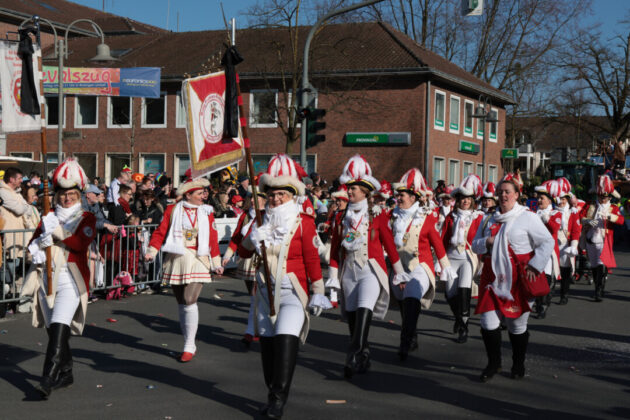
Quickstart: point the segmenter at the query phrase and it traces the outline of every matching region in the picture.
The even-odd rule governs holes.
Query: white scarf
[[[599,244],[604,242],[605,238],[606,226],[606,222],[607,218],[610,213],[610,208],[611,204],[609,200],[609,202],[604,204],[597,202],[597,209],[593,219],[599,221],[598,225],[590,230],[588,233],[588,235],[593,243]]]
[[[561,229],[564,231],[568,231],[569,220],[571,213],[571,208],[569,204],[565,204],[567,205],[557,207],[559,208],[557,209],[562,212],[562,225]]]
[[[83,213],[82,209],[82,205],[80,202],[68,208],[65,208],[58,204],[55,207],[55,213],[61,225],[65,225],[65,224]]]
[[[454,222],[453,223],[453,234],[451,238],[451,243],[454,247],[465,246],[467,242],[467,238],[465,237],[466,231],[470,226],[475,216],[477,215],[475,211],[471,210],[465,210],[457,208],[453,215]]]
[[[369,223],[368,207],[367,198],[357,203],[349,203],[342,223],[343,227],[343,236],[342,245],[349,251],[359,250],[366,241],[365,235],[361,234],[364,225]]]
[[[243,226],[241,230],[241,234],[243,237],[247,236],[247,235],[252,224],[255,220],[255,208],[251,207],[248,212],[248,215],[250,219],[248,223],[244,225]]]
[[[547,224],[551,216],[552,206],[548,204],[547,208],[543,209],[539,208],[537,211],[537,214],[545,224]]]
[[[302,207],[293,200],[288,201],[288,202],[273,208],[266,206],[265,211],[265,215],[261,226],[254,225],[252,229],[252,238],[265,238],[265,247],[282,244],[286,235],[293,226],[300,212]],[[261,251],[259,242],[255,240],[256,249],[260,254]]]
[[[495,281],[487,287],[492,288],[498,297],[510,300],[514,300],[511,291],[513,279],[512,278],[512,265],[510,259],[508,236],[515,220],[522,214],[527,211],[526,207],[515,203],[514,207],[509,211],[503,214],[498,210],[494,213],[493,217],[495,221],[502,224],[495,238],[491,256],[492,269],[495,275]]]
[[[418,202],[415,202],[409,209],[403,209],[399,207],[396,207],[393,212],[393,226],[392,224],[395,245],[399,248],[404,245],[403,240],[404,236],[406,233],[410,224],[416,225],[424,221],[427,210],[424,213]]]
[[[196,209],[197,213],[197,256],[210,256],[209,242],[210,230],[208,216],[213,213],[213,207],[208,205],[194,205],[182,200],[176,204],[171,215],[171,223],[165,244],[162,249],[166,252],[181,255],[185,254],[184,238],[183,229],[193,229],[192,224],[188,217],[184,217],[184,208]]]
[[[451,206],[440,206],[440,216],[442,216],[442,219],[446,217],[451,211]]]

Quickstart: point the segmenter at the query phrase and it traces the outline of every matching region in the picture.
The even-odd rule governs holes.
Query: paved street
[[[610,276],[604,303],[591,302],[592,287],[583,283],[573,286],[569,306],[552,305],[546,320],[530,319],[531,338],[527,363],[527,378],[514,382],[505,372],[485,385],[476,380],[486,361],[477,316],[472,319],[470,341],[463,345],[456,344],[450,332],[452,322],[442,294],[419,321],[420,349],[402,365],[396,358],[400,316],[393,308],[383,322],[375,322],[371,331],[373,361],[371,371],[348,382],[341,378],[348,332],[336,309],[313,321],[308,341],[300,353],[285,419],[335,419],[486,418],[630,418],[630,339],[627,314],[630,301],[630,252],[617,253],[620,267]],[[75,361],[75,385],[54,393],[48,402],[39,401],[33,387],[41,373],[47,336],[44,330],[30,328],[30,315],[11,316],[0,321],[0,419],[103,419],[241,419],[254,418],[266,399],[257,344],[245,353],[240,340],[246,321],[248,300],[241,282],[225,278],[205,287],[201,300],[197,357],[189,364],[179,364],[172,355],[182,349],[175,299],[170,295],[137,296],[110,302],[100,301],[89,306],[87,326],[83,336],[71,340]],[[507,335],[504,331],[503,368],[509,373],[511,352]],[[329,404],[326,400],[344,400],[339,404]],[[116,323],[106,321],[115,317]]]

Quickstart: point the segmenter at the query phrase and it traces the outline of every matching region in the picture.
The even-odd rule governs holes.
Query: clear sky
[[[73,0],[77,3],[101,10],[105,1],[105,11],[171,30],[177,30],[177,15],[179,12],[179,31],[193,31],[215,29],[223,29],[224,25],[219,0]],[[588,22],[601,23],[603,32],[609,32],[617,25],[620,18],[627,17],[630,10],[630,0],[593,0],[593,12]],[[237,27],[244,27],[247,22],[241,15],[250,5],[255,4],[257,0],[222,0],[223,6],[227,20],[233,17],[237,18]]]

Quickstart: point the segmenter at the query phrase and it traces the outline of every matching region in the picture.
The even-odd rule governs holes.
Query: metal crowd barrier
[[[139,291],[161,282],[162,252],[151,263],[145,263],[144,258],[151,235],[158,225],[130,225],[120,226],[118,234],[112,234],[105,230],[98,233],[89,248],[88,262],[90,266],[92,288],[93,292],[106,292],[110,289],[120,287],[113,281],[123,271],[130,274],[133,286]],[[35,230],[22,229],[24,230],[0,230],[4,244],[15,244],[8,249],[3,246],[2,263],[0,270],[0,304],[19,302],[24,303],[31,300],[30,296],[22,296],[24,281],[31,265],[31,258],[26,248]],[[216,219],[221,255],[225,253],[232,234],[236,227],[238,218]],[[227,268],[232,268],[236,266],[233,258]]]

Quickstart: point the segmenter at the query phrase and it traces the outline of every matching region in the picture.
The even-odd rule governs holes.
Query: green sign
[[[349,146],[367,146],[371,145],[384,146],[395,145],[393,146],[406,145],[410,145],[410,132],[392,133],[363,133],[355,132],[353,133],[346,133],[344,141],[344,145]]]
[[[516,159],[519,157],[518,154],[518,149],[516,148],[507,148],[501,150],[501,158],[504,159]]]
[[[472,154],[478,154],[480,148],[479,144],[476,143],[463,140],[460,140],[459,145],[459,152],[467,153]]]

